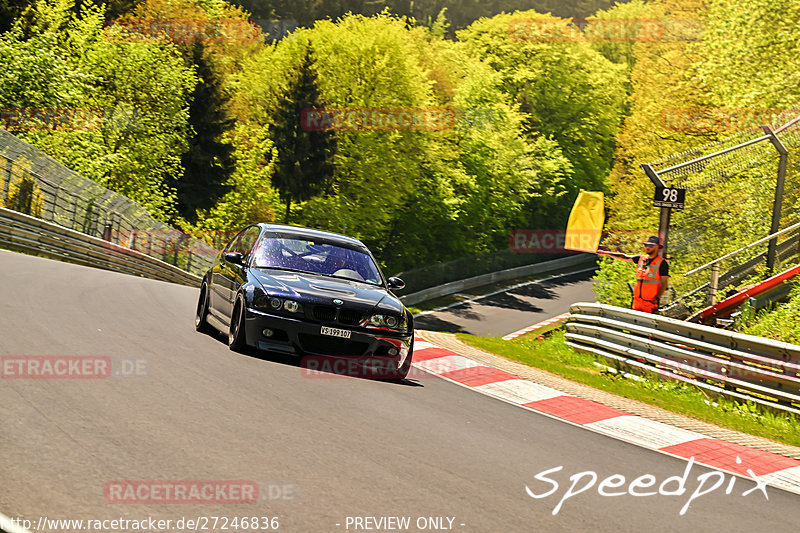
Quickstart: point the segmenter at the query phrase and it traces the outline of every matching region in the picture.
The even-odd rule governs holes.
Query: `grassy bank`
[[[480,337],[464,334],[456,334],[460,340],[479,349],[553,373],[579,383],[646,403],[713,424],[792,445],[800,446],[800,419],[792,415],[763,410],[754,404],[743,404],[727,399],[710,397],[698,388],[680,382],[662,381],[647,377],[640,380],[627,379],[598,367],[593,356],[575,351],[566,344],[564,333],[560,331],[541,341],[530,335],[526,335],[511,341],[505,341],[498,337]]]

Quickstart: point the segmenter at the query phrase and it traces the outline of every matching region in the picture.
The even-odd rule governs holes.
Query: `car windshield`
[[[254,252],[254,266],[261,268],[273,268],[300,271],[344,278],[379,285],[381,277],[377,266],[368,253],[323,242],[291,238],[264,237],[259,243]]]

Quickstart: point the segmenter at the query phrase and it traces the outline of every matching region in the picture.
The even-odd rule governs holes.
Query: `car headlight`
[[[405,330],[405,321],[402,317],[398,317],[394,315],[374,314],[369,319],[369,325],[375,327],[382,327],[400,331]]]
[[[302,312],[302,307],[300,303],[293,300],[284,299],[276,297],[270,297],[262,292],[257,291],[252,302],[256,308],[268,309],[274,312],[283,310],[294,314]]]
[[[302,311],[302,307],[300,303],[292,300],[285,300],[283,303],[283,308],[287,311],[293,313],[298,313]]]
[[[269,300],[265,293],[260,290],[256,289],[254,292],[253,301],[253,305],[257,308],[264,308],[262,309],[268,308],[269,304]]]

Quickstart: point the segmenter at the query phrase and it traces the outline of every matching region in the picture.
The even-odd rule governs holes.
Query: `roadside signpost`
[[[660,186],[656,186],[653,201],[653,205],[656,207],[665,207],[675,209],[683,209],[685,200],[686,189],[674,188]]]

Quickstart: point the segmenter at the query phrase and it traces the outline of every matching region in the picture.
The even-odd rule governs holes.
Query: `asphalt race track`
[[[688,477],[685,494],[677,496],[600,496],[597,489],[601,479],[616,473],[628,480],[651,473],[658,481],[685,473],[685,461],[634,446],[522,409],[434,377],[396,384],[333,376],[307,376],[292,360],[234,354],[220,339],[196,333],[192,322],[198,290],[129,276],[0,251],[0,354],[4,356],[101,356],[111,358],[111,375],[104,379],[8,379],[0,379],[0,512],[10,517],[61,519],[118,519],[279,516],[279,532],[367,531],[353,527],[352,517],[411,516],[412,532],[419,517],[453,517],[452,530],[468,532],[589,531],[795,532],[800,521],[800,497],[774,488],[741,496],[756,484],[742,477],[728,496],[722,487],[694,501],[684,516],[678,514],[698,485],[697,475],[711,471],[695,466]],[[250,480],[259,484],[261,502],[249,504],[107,503],[104,488],[109,481]],[[557,515],[551,514],[569,486],[569,476],[585,471],[598,473],[596,486],[565,501]],[[536,495],[548,492],[552,484],[534,479],[538,473],[560,466],[564,469],[548,476],[560,484],[553,495],[536,500],[526,493],[526,484]]]
[[[424,314],[415,318],[415,327],[421,330],[441,331],[453,333],[460,332],[483,336],[503,336],[569,311],[569,306],[577,301],[594,302],[596,298],[592,290],[592,270],[545,281],[535,282],[500,293],[475,300],[464,302],[440,311]]]

